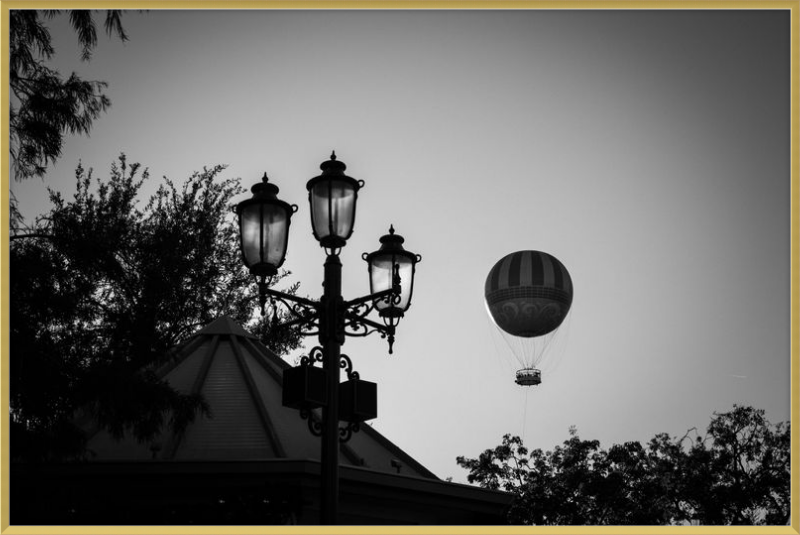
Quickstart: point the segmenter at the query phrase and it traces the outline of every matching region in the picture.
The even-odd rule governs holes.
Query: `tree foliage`
[[[9,54],[11,103],[9,120],[11,168],[16,180],[43,176],[47,167],[60,156],[65,134],[88,134],[95,119],[111,105],[110,100],[103,92],[106,82],[84,80],[74,72],[66,78],[46,64],[55,54],[50,33],[44,21],[58,15],[60,11],[11,10],[9,16]],[[81,60],[88,61],[97,43],[97,30],[91,11],[71,10],[68,17],[82,47]],[[117,10],[106,11],[104,28],[109,36],[116,34],[123,41],[128,40],[121,23],[121,12]]]
[[[631,525],[700,524],[718,525],[747,524],[785,525],[789,522],[790,488],[790,446],[789,423],[770,424],[764,417],[764,411],[735,405],[730,412],[714,414],[704,437],[692,430],[680,439],[659,433],[645,445],[635,441],[613,445],[605,451],[597,440],[582,440],[572,427],[569,439],[551,451],[527,450],[518,436],[505,435],[500,446],[485,451],[476,458],[457,457],[458,464],[469,470],[468,481],[486,488],[504,490],[515,495],[507,517],[510,523],[533,525]]]
[[[108,181],[94,180],[92,171],[77,166],[75,198],[67,202],[58,192],[50,191],[51,210],[26,232],[13,233],[10,244],[10,333],[11,367],[12,455],[40,458],[62,458],[82,455],[82,433],[72,422],[76,409],[88,409],[99,425],[118,437],[128,430],[141,440],[151,439],[165,424],[178,431],[207,407],[201,397],[180,394],[155,375],[154,368],[173,357],[176,345],[218,316],[229,315],[247,327],[280,354],[298,346],[301,341],[295,331],[278,332],[270,321],[251,319],[257,304],[257,288],[241,260],[238,245],[238,227],[231,209],[231,198],[243,191],[236,179],[221,179],[222,165],[193,174],[180,188],[167,179],[144,205],[138,195],[149,177],[139,164],[129,164],[124,154],[112,166]]]

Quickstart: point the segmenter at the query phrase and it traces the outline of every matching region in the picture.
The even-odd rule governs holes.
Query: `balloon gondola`
[[[537,385],[541,383],[541,370],[534,368],[524,368],[516,371],[516,377],[515,382],[519,385],[524,386],[528,386]]]

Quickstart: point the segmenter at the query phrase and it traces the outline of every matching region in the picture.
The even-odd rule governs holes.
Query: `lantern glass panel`
[[[249,267],[265,264],[278,268],[283,263],[286,251],[289,215],[284,207],[275,204],[259,203],[253,203],[243,207],[240,216],[240,227],[245,264]]]
[[[317,239],[321,240],[330,236],[347,240],[352,232],[355,208],[356,190],[351,182],[333,179],[331,180],[322,180],[313,186],[310,198],[312,223]]]
[[[413,272],[414,266],[412,260],[403,255],[395,255],[388,253],[386,254],[378,254],[372,260],[370,273],[371,293],[387,290],[392,288],[392,269],[393,264],[397,264],[399,268],[398,272],[400,277],[401,289],[401,298],[399,304],[396,305],[380,300],[376,303],[376,307],[379,311],[394,307],[404,311],[408,308],[413,286]]]

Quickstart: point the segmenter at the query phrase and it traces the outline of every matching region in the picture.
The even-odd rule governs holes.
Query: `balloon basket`
[[[533,368],[524,368],[516,372],[516,377],[515,381],[518,385],[525,386],[533,386],[541,384],[541,371],[537,369]]]

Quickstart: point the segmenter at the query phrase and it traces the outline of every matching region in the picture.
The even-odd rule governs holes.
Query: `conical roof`
[[[289,365],[267,348],[230,317],[221,317],[200,330],[180,348],[177,358],[157,371],[157,375],[182,393],[201,393],[209,405],[211,417],[198,417],[180,436],[168,432],[150,443],[140,443],[128,435],[118,442],[106,431],[91,431],[87,446],[95,460],[134,461],[259,461],[277,459],[320,460],[320,439],[309,432],[308,421],[300,418],[298,410],[282,406],[282,373]],[[399,469],[403,475],[437,479],[435,475],[368,425],[362,425],[360,431],[340,447],[340,464],[397,474]]]

